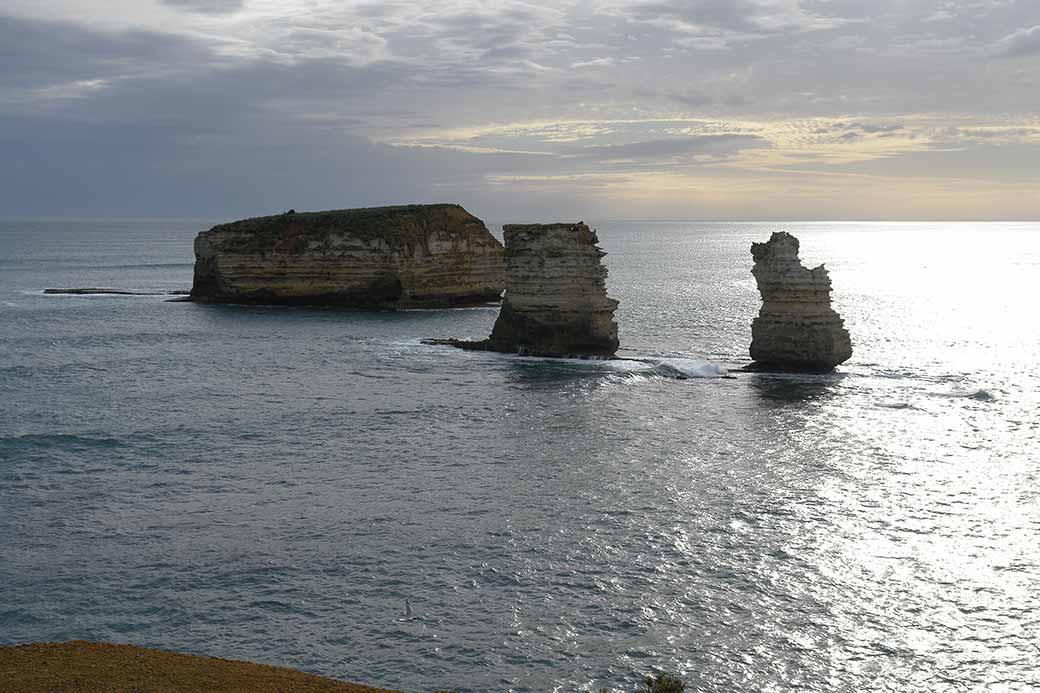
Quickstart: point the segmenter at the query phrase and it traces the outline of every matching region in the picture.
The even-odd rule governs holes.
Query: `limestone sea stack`
[[[457,340],[429,340],[433,343],[445,343],[462,348],[554,357],[611,357],[619,346],[617,325],[612,316],[619,302],[606,296],[605,278],[608,272],[601,262],[605,253],[599,248],[597,234],[582,222],[504,226],[507,286],[500,313],[488,339],[476,342]]]
[[[810,270],[804,267],[798,257],[799,241],[787,232],[774,232],[767,243],[753,243],[751,247],[754,264],[752,271],[763,301],[759,316],[753,320],[750,353],[753,363],[749,370],[771,370],[805,372],[828,372],[852,356],[850,337],[839,315],[832,309],[830,300],[831,284],[828,273],[823,265]]]
[[[498,300],[505,285],[504,250],[480,220],[456,204],[434,204],[282,214],[221,224],[197,235],[194,246],[196,259],[191,299],[202,302],[280,304],[309,304],[380,308],[447,307],[478,304]]]

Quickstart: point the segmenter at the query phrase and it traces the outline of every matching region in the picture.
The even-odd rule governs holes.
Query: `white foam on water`
[[[658,368],[666,370],[674,369],[679,375],[689,378],[720,378],[728,376],[728,370],[716,363],[697,359],[681,358],[670,358],[659,361]]]
[[[699,359],[687,358],[611,358],[607,357],[595,358],[563,358],[499,354],[510,358],[524,361],[589,367],[599,369],[606,369],[626,374],[642,374],[681,379],[706,378],[723,378],[730,377],[727,369],[716,363]],[[499,352],[477,352],[482,353],[495,354]]]
[[[994,391],[981,388],[975,388],[973,389],[955,389],[948,392],[930,393],[936,396],[967,399],[970,399],[982,402],[992,402],[997,400],[998,398]]]
[[[623,359],[616,360],[602,361],[598,362],[613,370],[624,372],[645,372],[652,371],[654,367],[646,362],[642,361]]]
[[[622,359],[548,359],[536,357],[524,357],[539,360],[546,360],[604,368],[623,373],[647,374],[673,378],[722,378],[728,376],[728,371],[718,364],[698,359],[684,358],[642,359],[638,358]]]

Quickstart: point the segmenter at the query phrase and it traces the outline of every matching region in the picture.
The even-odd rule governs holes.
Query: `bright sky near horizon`
[[[429,201],[459,202],[480,216],[527,221],[587,218],[704,219],[1040,219],[1040,0],[445,0],[438,2],[302,0],[3,0],[0,14],[0,216],[241,216],[281,211]]]

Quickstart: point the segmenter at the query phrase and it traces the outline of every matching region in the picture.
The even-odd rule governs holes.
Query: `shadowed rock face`
[[[605,254],[598,246],[598,237],[584,223],[572,224],[559,223],[543,225],[505,225],[504,231],[507,272],[507,288],[500,313],[488,339],[474,342],[461,340],[428,340],[428,343],[447,344],[461,348],[558,357],[610,357],[618,348],[617,324],[612,317],[618,303],[606,296],[605,281],[607,271],[600,260]]]
[[[844,328],[842,319],[830,306],[831,281],[823,265],[811,270],[803,267],[798,257],[799,241],[787,232],[775,232],[767,243],[753,243],[751,250],[754,260],[753,273],[763,301],[759,316],[753,320],[750,354],[754,362],[750,369],[813,372],[828,372],[851,357],[852,351],[849,334]]]
[[[619,302],[606,296],[605,280],[608,273],[601,260],[605,253],[598,246],[598,237],[583,223],[576,224],[508,225],[503,227],[506,248],[507,289],[502,308],[489,340],[497,351],[523,351],[527,353],[554,356],[612,356],[619,346],[616,323],[612,316]]]
[[[199,234],[195,241],[196,263],[191,299],[204,302],[338,305],[356,307],[440,307],[476,304],[498,300],[505,283],[503,248],[481,221],[456,204],[437,204],[286,214],[245,220],[219,225]]]

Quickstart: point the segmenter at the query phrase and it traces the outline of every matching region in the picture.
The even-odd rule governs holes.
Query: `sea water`
[[[1040,687],[1040,313],[1040,224],[599,222],[625,361],[555,361],[423,346],[422,337],[484,337],[498,309],[382,312],[168,303],[165,296],[43,296],[48,287],[107,287],[159,293],[191,287],[193,235],[211,222],[189,222],[32,222],[0,224],[0,644],[73,639],[106,640],[296,667],[310,672],[412,691],[632,691],[643,674],[662,669],[683,675],[692,691],[1034,690]],[[806,265],[826,262],[855,351],[852,360],[827,376],[742,374],[758,304],[748,245],[782,228],[799,236]]]

